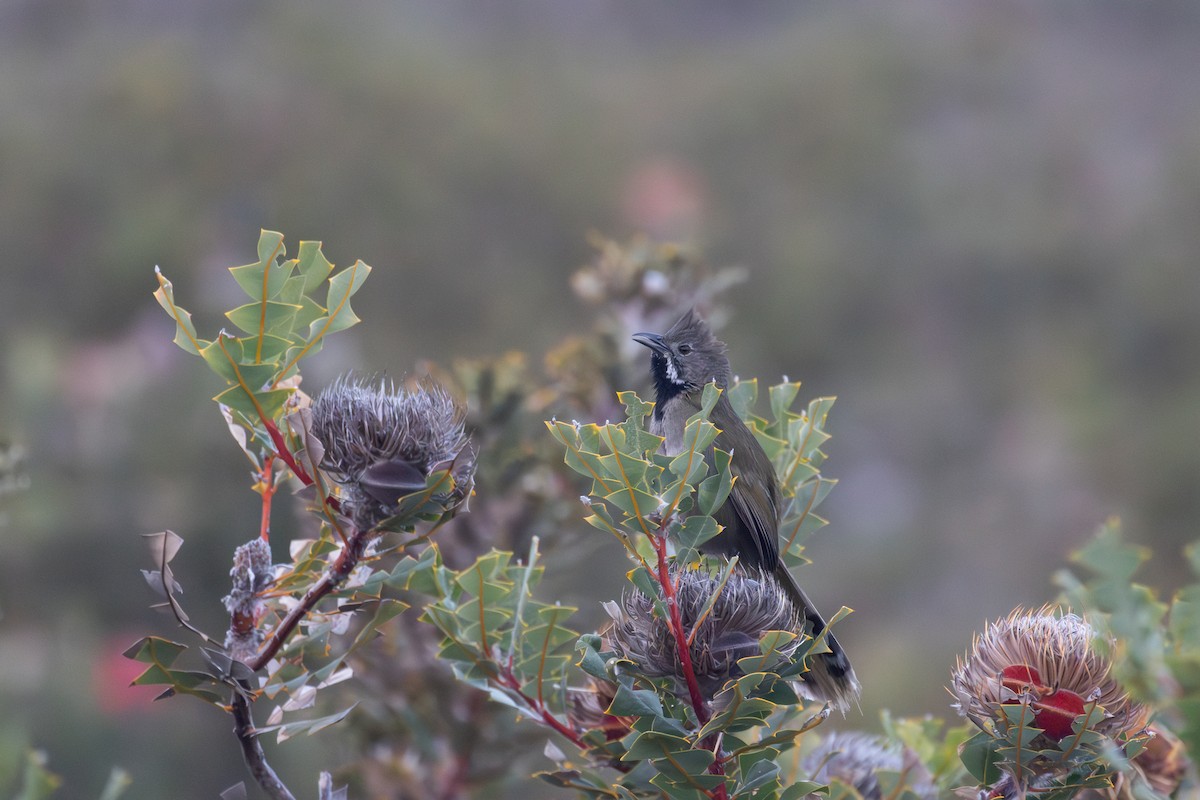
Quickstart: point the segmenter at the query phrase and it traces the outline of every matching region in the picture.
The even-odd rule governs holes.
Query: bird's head
[[[724,389],[730,381],[730,368],[725,344],[716,338],[707,324],[694,310],[690,310],[664,334],[646,333],[635,333],[632,339],[652,350],[651,368],[660,396],[693,391],[713,380]]]

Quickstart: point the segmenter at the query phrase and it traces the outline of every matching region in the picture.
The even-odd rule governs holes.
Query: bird
[[[650,364],[656,398],[648,430],[664,440],[660,452],[676,456],[683,448],[686,421],[700,410],[703,387],[713,381],[722,391],[708,419],[720,431],[705,457],[711,464],[715,447],[730,453],[734,484],[726,502],[712,514],[722,529],[701,547],[704,554],[728,558],[736,555],[741,567],[772,573],[800,612],[814,638],[825,632],[826,622],[783,561],[779,549],[779,483],[771,460],[730,403],[727,392],[732,376],[726,345],[714,335],[706,321],[692,308],[663,334],[640,332],[631,338],[651,351]],[[817,654],[803,678],[809,694],[845,713],[861,692],[861,686],[840,641],[830,632],[824,637],[830,652]]]

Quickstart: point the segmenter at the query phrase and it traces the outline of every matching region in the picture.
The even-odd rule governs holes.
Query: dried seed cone
[[[272,582],[272,565],[269,545],[260,537],[236,548],[231,573],[231,592],[224,599],[224,604],[231,616],[231,623],[226,635],[225,647],[232,657],[247,662],[256,652],[263,636],[257,628],[262,602],[259,596]]]
[[[985,731],[990,731],[990,722],[999,718],[1002,703],[1028,702],[1038,709],[1034,724],[1046,730],[1048,738],[1060,739],[1053,726],[1061,726],[1065,718],[1067,734],[1074,715],[1095,700],[1107,714],[1093,729],[1109,737],[1138,732],[1145,728],[1149,714],[1145,707],[1132,701],[1122,686],[1111,675],[1111,663],[1092,646],[1097,633],[1086,621],[1072,613],[1059,614],[1050,606],[1031,612],[1018,609],[1007,617],[988,624],[965,658],[959,660],[953,673],[950,689],[956,700],[953,707]]]
[[[759,639],[768,630],[783,630],[803,634],[803,624],[794,606],[772,574],[756,571],[735,571],[722,588],[717,577],[700,570],[686,569],[672,572],[672,580],[678,578],[677,600],[685,636],[694,633],[689,649],[693,669],[702,689],[711,697],[730,679],[740,676],[737,660],[759,654]],[[609,633],[615,652],[636,664],[645,675],[652,677],[673,676],[682,684],[685,679],[678,654],[677,643],[668,622],[656,615],[653,601],[639,591],[624,596],[620,607],[609,603],[608,610],[614,622]],[[715,594],[716,599],[709,614],[700,622],[701,614]],[[797,638],[783,652],[788,656],[798,647],[801,639]]]

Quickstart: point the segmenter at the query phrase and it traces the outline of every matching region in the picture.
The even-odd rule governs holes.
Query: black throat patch
[[[665,407],[668,401],[685,391],[685,386],[675,382],[670,375],[670,366],[665,355],[655,352],[652,356],[651,370],[655,381],[656,401],[653,416],[657,421],[662,419]]]

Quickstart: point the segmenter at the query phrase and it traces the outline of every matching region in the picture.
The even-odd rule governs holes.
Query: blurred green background
[[[613,0],[322,4],[233,0],[16,0],[0,7],[0,434],[26,448],[29,490],[3,498],[5,566],[0,588],[0,775],[27,744],[46,749],[69,798],[94,796],[114,763],[133,773],[133,797],[209,798],[246,775],[225,717],[187,698],[151,705],[119,653],[145,632],[180,635],[158,614],[138,570],[149,565],[139,535],[171,527],[188,541],[176,565],[198,625],[220,631],[230,552],[258,529],[245,463],[209,400],[219,380],[171,344],[172,325],[150,297],[158,264],[210,333],[238,295],[224,268],[253,260],[259,227],[320,241],[339,267],[360,257],[376,269],[355,307],[367,323],[332,341],[307,376],[316,387],[349,366],[404,375],[420,360],[544,350],[592,321],[567,278],[591,257],[590,229],[621,238],[637,232],[699,244],[714,264],[745,264],[750,278],[730,298],[734,316],[724,335],[741,376],[802,378],[807,396],[837,394],[826,474],[840,479],[802,579],[824,608],[855,607],[840,631],[866,687],[861,725],[874,729],[877,710],[950,715],[943,686],[954,659],[985,619],[1054,597],[1050,576],[1110,513],[1122,515],[1130,539],[1156,548],[1150,581],[1168,590],[1186,578],[1179,554],[1200,518],[1200,63],[1200,7],[1188,2],[697,2],[684,5]],[[281,748],[281,769],[307,792],[319,767],[337,765],[337,729]],[[569,552],[550,561],[594,614]],[[282,513],[281,541],[297,527]]]

